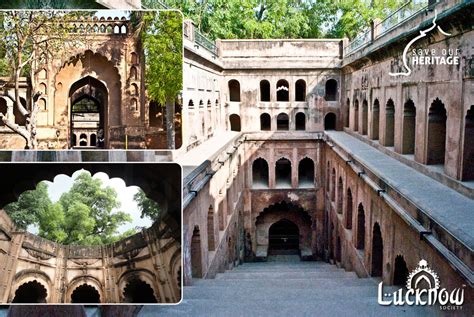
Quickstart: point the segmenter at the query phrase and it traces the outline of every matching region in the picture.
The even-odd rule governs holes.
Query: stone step
[[[274,272],[272,273],[279,272],[344,272],[345,270],[340,268],[334,267],[323,267],[315,268],[317,267],[297,268],[290,268],[292,267],[276,269],[270,268],[242,268],[236,267],[236,268],[223,272],[226,273],[230,273],[239,272],[237,273],[246,272],[251,273],[256,272],[254,273],[263,272]]]
[[[248,286],[257,287],[318,287],[318,285],[324,285],[325,287],[348,286],[368,286],[377,287],[377,282],[369,278],[355,279],[352,277],[344,277],[335,279],[331,277],[311,278],[294,278],[290,279],[270,278],[264,280],[251,278],[239,279],[228,279],[225,274],[221,278],[213,279],[204,279],[194,282],[193,286],[205,287],[210,286],[229,286],[229,283],[232,283],[232,287],[244,287]]]
[[[291,272],[278,272],[280,271],[272,272],[265,271],[259,272],[248,272],[242,271],[240,272],[230,272],[222,274],[218,274],[216,278],[219,279],[249,279],[247,278],[256,279],[271,279],[278,278],[282,279],[303,278],[307,278],[309,279],[314,278],[331,277],[335,279],[339,278],[350,277],[356,278],[356,274],[354,272],[336,271],[331,272],[317,271],[299,272],[301,271]]]
[[[299,301],[282,299],[278,301],[267,299],[260,300],[250,299],[244,302],[228,301],[221,301],[217,299],[184,299],[181,304],[174,306],[144,306],[138,315],[139,317],[166,316],[227,316],[231,317],[236,316],[326,316],[383,316],[392,317],[405,316],[409,317],[422,316],[441,316],[439,311],[432,308],[422,307],[413,307],[382,306],[378,305],[376,298],[372,298],[362,297],[363,298],[343,299],[334,299],[311,301]]]
[[[294,286],[290,288],[283,286],[277,286],[269,288],[268,286],[261,286],[256,283],[253,285],[241,285],[237,284],[236,287],[222,286],[214,286],[216,285],[202,287],[198,286],[194,286],[186,287],[184,291],[184,298],[204,298],[215,299],[221,301],[244,301],[248,299],[272,299],[277,301],[283,299],[302,301],[309,301],[316,300],[349,298],[372,297],[376,298],[377,294],[377,287],[374,285],[367,286],[367,285],[346,286],[341,283],[341,285],[321,284],[316,287],[312,286]]]

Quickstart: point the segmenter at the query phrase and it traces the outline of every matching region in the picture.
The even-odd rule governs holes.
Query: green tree
[[[179,94],[182,90],[182,83],[183,79],[182,70],[183,59],[182,24],[182,16],[180,12],[176,11],[161,11],[157,12],[145,12],[135,13],[133,18],[136,22],[137,31],[141,36],[141,40],[145,53],[145,79],[147,87],[147,93],[150,100],[165,106],[166,110],[167,147],[170,149],[175,149],[175,126],[174,122],[175,108],[175,102]]]
[[[141,218],[147,217],[154,221],[158,219],[159,219],[160,213],[161,212],[158,203],[152,200],[147,197],[143,190],[139,189],[137,193],[134,195],[134,199],[136,202],[141,213]]]
[[[0,112],[0,118],[7,127],[25,139],[25,149],[35,149],[37,145],[36,135],[37,117],[39,110],[38,102],[42,92],[33,90],[25,104],[20,101],[20,82],[25,79],[32,88],[36,88],[35,72],[46,63],[46,61],[54,56],[59,57],[66,52],[81,43],[81,35],[70,32],[73,26],[63,22],[77,16],[79,12],[66,13],[59,11],[14,11],[0,11],[0,28],[2,39],[3,60],[0,64],[0,70],[4,76],[8,70],[10,79],[6,84],[0,85],[0,89],[5,97],[11,100],[18,116],[22,116],[26,123],[24,127],[15,123],[15,118]],[[5,69],[5,64],[10,66]],[[13,94],[11,91],[13,86]]]
[[[387,14],[406,2],[405,0],[325,0],[311,1],[289,0],[192,0],[188,1],[172,0],[164,0],[167,6],[173,8],[179,8],[187,18],[193,20],[199,30],[212,39],[221,38],[225,39],[232,38],[310,38],[333,37],[340,38],[346,36],[352,38],[363,29],[369,26],[372,20],[378,18],[383,19]],[[154,8],[161,7],[160,1],[154,0],[143,0],[145,7]]]
[[[52,203],[48,195],[48,187],[46,183],[42,182],[37,185],[35,190],[26,191],[20,195],[17,201],[9,204],[4,207],[5,210],[17,227],[24,230],[29,226],[38,223],[41,215],[49,209]]]
[[[108,186],[104,186],[101,180],[93,177],[85,172],[78,175],[69,191],[62,194],[58,202],[53,203],[48,196],[47,184],[43,182],[37,185],[36,190],[28,191],[20,195],[19,200],[6,206],[5,210],[19,229],[25,229],[31,225],[38,226],[40,236],[62,244],[95,245],[110,243],[136,232],[134,228],[122,234],[118,234],[118,227],[132,220],[130,215],[124,212],[115,210],[120,207],[116,191]]]

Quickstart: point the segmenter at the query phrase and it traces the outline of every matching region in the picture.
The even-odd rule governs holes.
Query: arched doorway
[[[360,250],[364,249],[365,245],[365,214],[363,205],[360,203],[358,207],[357,222],[357,229],[356,244],[356,248]]]
[[[445,156],[446,136],[446,132],[447,112],[444,104],[440,99],[436,98],[431,105],[429,109],[428,118],[428,143],[427,160],[427,164],[444,164]]]
[[[410,98],[404,105],[403,115],[402,142],[402,154],[414,154],[415,152],[416,125],[416,108],[412,100]]]
[[[23,284],[16,290],[14,300],[11,302],[16,303],[46,303],[47,291],[45,287],[40,283],[34,280]]]
[[[106,112],[108,97],[108,91],[105,85],[100,81],[90,76],[86,76],[73,84],[70,89],[69,95],[71,107],[70,126],[71,139],[70,147],[91,147],[104,148],[105,144],[105,135],[107,131],[106,122]],[[92,134],[96,136],[92,145],[91,140],[87,136]],[[75,142],[74,135],[80,135],[80,142]],[[82,135],[86,135],[83,139]]]
[[[378,140],[379,138],[379,128],[380,108],[380,104],[378,99],[375,99],[373,103],[372,110],[372,139],[374,140]]]
[[[191,241],[191,261],[192,277],[195,278],[201,278],[203,273],[202,270],[202,256],[201,243],[200,230],[198,226],[196,226],[193,231],[193,233]]]
[[[278,188],[286,188],[291,187],[291,163],[288,159],[284,158],[280,158],[276,163],[275,168],[275,187]]]
[[[153,288],[147,283],[143,281],[138,278],[134,278],[129,281],[124,289],[123,294],[125,303],[156,303],[158,302],[154,294]]]
[[[407,281],[409,273],[406,262],[405,261],[402,255],[398,255],[395,259],[394,273],[393,280],[393,285],[402,286],[406,286]]]
[[[388,99],[385,109],[385,146],[390,147],[394,145],[394,129],[395,111],[395,107],[394,103],[392,99]]]
[[[228,82],[229,94],[229,98],[231,102],[240,102],[240,84],[237,80],[233,79]]]
[[[257,188],[255,189],[264,188],[268,188],[269,184],[269,172],[268,163],[262,158],[257,158],[252,164],[252,188]]]
[[[367,135],[368,131],[368,103],[366,99],[364,99],[362,105],[362,133],[363,135]]]
[[[297,225],[287,219],[283,219],[270,226],[269,231],[269,248],[268,255],[293,254],[299,254],[299,229]]]
[[[289,118],[287,114],[285,113],[279,113],[277,117],[277,130],[280,131],[288,131],[289,129]]]
[[[306,126],[306,117],[304,113],[300,112],[298,112],[295,117],[295,130],[305,130]]]
[[[371,274],[373,277],[377,277],[382,276],[383,272],[383,242],[380,227],[378,223],[375,223],[373,228],[372,245],[372,269]]]
[[[472,105],[468,111],[465,117],[464,145],[463,150],[463,166],[462,181],[469,181],[474,180],[474,138],[472,137],[474,134],[474,105]]]
[[[260,129],[263,131],[270,131],[271,129],[271,118],[269,114],[268,113],[264,113],[260,115]]]
[[[324,130],[335,130],[336,128],[336,116],[334,113],[330,112],[331,113],[327,113],[324,119]]]
[[[100,303],[100,295],[98,291],[92,286],[85,284],[81,284],[83,285],[78,286],[73,292],[71,296],[71,303]]]

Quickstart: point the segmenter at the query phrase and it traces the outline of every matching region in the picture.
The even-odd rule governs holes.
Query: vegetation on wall
[[[0,4],[0,9],[39,9],[43,8],[66,9],[99,9],[104,7],[100,5],[94,0],[3,0]]]
[[[224,39],[241,38],[261,39],[270,38],[341,38],[346,36],[351,39],[363,28],[368,27],[373,19],[383,18],[407,0],[318,0],[307,1],[289,0],[193,0],[186,1],[176,0],[142,0],[143,5],[148,8],[160,8],[163,1],[169,8],[179,8],[185,16],[193,21],[201,32],[213,39],[220,38]]]

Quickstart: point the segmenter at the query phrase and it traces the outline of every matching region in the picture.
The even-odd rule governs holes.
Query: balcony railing
[[[214,42],[210,40],[198,31],[199,30],[195,28],[194,31],[194,39],[197,44],[205,48],[214,54],[217,54],[217,48]]]
[[[363,47],[367,46],[374,40],[384,35],[398,26],[416,15],[421,11],[434,4],[439,1],[427,0],[409,0],[396,10],[388,15],[386,18],[360,33],[344,48],[344,56],[351,54]]]

